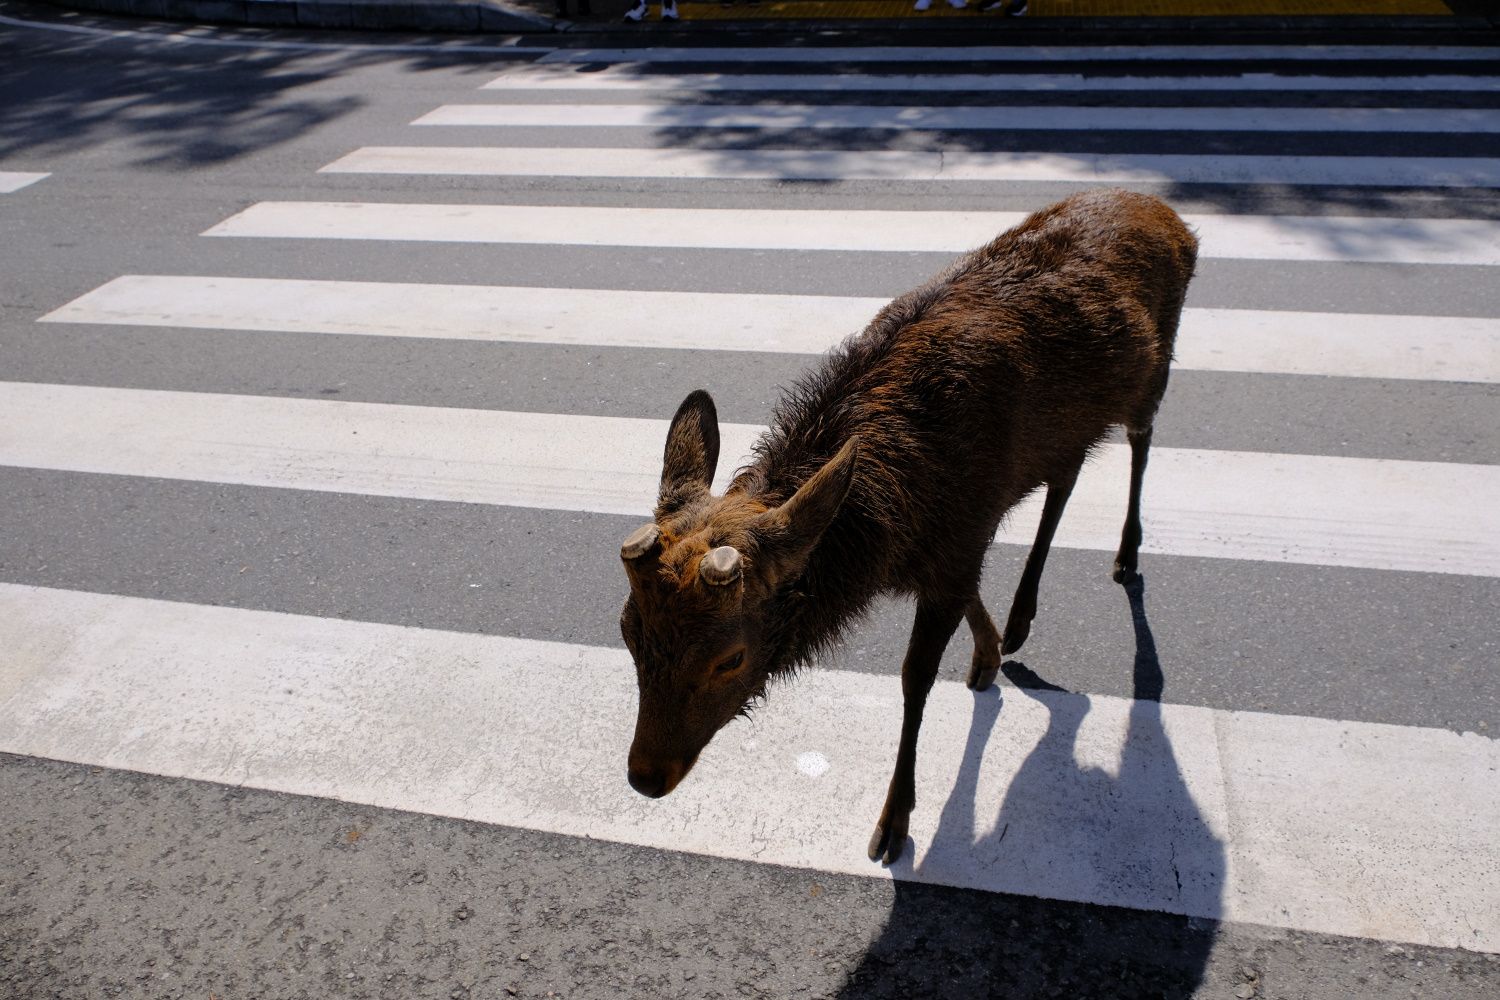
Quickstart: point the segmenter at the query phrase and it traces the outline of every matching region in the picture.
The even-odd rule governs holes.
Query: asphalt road
[[[198,765],[260,723],[226,716],[213,743],[160,755],[190,708],[90,693],[91,675],[106,692],[113,667],[21,624],[0,668],[0,735],[0,997],[1362,997],[1500,997],[1497,834],[1464,826],[1496,787],[1466,787],[1435,813],[1407,815],[1401,858],[1421,879],[1423,830],[1465,829],[1457,871],[1482,901],[1458,949],[1446,924],[1400,934],[1367,909],[1363,933],[1331,920],[1344,886],[1288,919],[1241,919],[1244,855],[1204,801],[1220,903],[1170,912],[975,888],[972,881],[748,860],[733,843],[675,851],[590,828],[455,819],[412,798],[362,798],[358,783],[304,796],[291,776],[257,775],[250,746],[234,781]],[[437,338],[37,319],[124,274],[790,295],[894,296],[942,267],[947,253],[736,249],[199,236],[263,201],[765,210],[1025,211],[1083,187],[1066,180],[815,180],[318,173],[328,163],[364,146],[904,150],[1247,157],[1440,157],[1497,170],[1500,97],[1493,88],[1132,90],[1024,91],[1028,106],[1158,108],[1460,109],[1481,115],[1468,132],[1316,131],[701,129],[672,121],[682,104],[847,107],[927,103],[907,93],[773,93],[479,88],[546,55],[493,44],[423,52],[340,40],[240,33],[169,43],[129,25],[2,4],[0,45],[0,170],[49,175],[0,197],[0,381],[154,392],[664,420],[689,388],[711,387],[724,421],[757,425],[810,358],[788,353]],[[640,516],[448,500],[440,489],[410,494],[279,488],[198,476],[107,474],[74,467],[63,455],[54,464],[0,461],[0,596],[72,592],[388,626],[419,638],[439,631],[619,652],[617,546]],[[1463,734],[1463,753],[1484,761],[1500,723],[1500,573],[1389,570],[1373,542],[1366,561],[1145,554],[1150,658],[1164,676],[1163,708],[1265,714],[1307,733],[1329,719],[1398,742],[1411,733]],[[1487,485],[1500,460],[1500,392],[1489,370],[1447,379],[1188,369],[1175,371],[1154,441],[1161,448],[1431,464]],[[1500,318],[1494,265],[1359,261],[1338,245],[1321,260],[1206,258],[1189,296],[1190,308],[1428,318]],[[1049,561],[1039,618],[1011,681],[1035,677],[1104,705],[1139,694],[1143,617],[1108,580],[1106,552],[1059,547]],[[1421,220],[1500,222],[1500,181],[1474,186],[1215,184],[1152,180],[1128,185],[1164,195],[1183,214],[1373,219],[1394,233]],[[448,725],[440,716],[381,727],[310,675],[283,753],[312,775],[340,752],[318,711],[373,740],[416,746]],[[662,110],[656,127],[413,128],[410,122],[444,104],[647,105]],[[1289,48],[1246,64],[1247,79],[1274,73],[1494,79],[1495,59],[1317,61]],[[820,671],[896,679],[911,607],[884,602]],[[1025,549],[1008,543],[993,549],[982,594],[1002,614]],[[1442,785],[1432,759],[1398,759],[1359,778],[1376,804],[1393,776]],[[96,756],[35,748],[77,746],[125,712],[130,734]],[[918,56],[885,70],[1007,74],[1004,64],[935,64]],[[946,104],[1004,107],[1024,92],[1002,87],[947,95]],[[539,744],[501,765],[521,781],[555,749]],[[859,762],[837,780],[883,785],[885,762]],[[970,640],[958,635],[941,677],[963,680]],[[729,790],[749,817],[771,808],[754,786]],[[712,60],[651,68],[648,75],[724,71]],[[57,719],[55,745],[21,735],[36,718]],[[1124,55],[1110,72],[1148,76],[1159,64]],[[602,740],[558,723],[556,749]],[[1237,74],[1207,57],[1179,76]],[[753,59],[734,62],[739,74],[786,71]],[[1008,713],[1032,697],[1010,685],[1000,695]],[[1380,837],[1347,816],[1350,845]],[[935,787],[918,808],[950,815]],[[859,859],[863,841],[823,846]],[[716,788],[707,760],[692,780]],[[839,63],[793,67],[820,76]],[[1044,72],[1088,69],[1080,58]]]

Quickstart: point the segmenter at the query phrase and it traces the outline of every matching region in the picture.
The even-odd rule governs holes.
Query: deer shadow
[[[1046,713],[1046,729],[1011,781],[993,826],[980,829],[976,796],[984,750],[1004,709],[997,689],[974,695],[974,713],[959,774],[919,867],[897,862],[891,918],[837,994],[843,1000],[934,996],[1188,998],[1203,981],[1222,909],[1225,854],[1190,793],[1163,724],[1160,701],[1165,681],[1144,608],[1144,581],[1138,576],[1125,587],[1135,627],[1134,693],[1116,773],[1076,762],[1090,699],[1047,683],[1018,661],[1003,668],[1022,698],[1034,699]],[[953,884],[981,884],[998,892],[976,892],[948,887]]]

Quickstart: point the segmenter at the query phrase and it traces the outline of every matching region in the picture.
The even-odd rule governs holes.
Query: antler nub
[[[741,554],[733,546],[721,546],[711,550],[703,556],[699,566],[699,575],[708,585],[721,586],[731,584],[741,577]]]
[[[660,541],[662,531],[656,523],[649,523],[634,531],[623,543],[621,549],[621,558],[628,561],[637,560],[656,549]]]

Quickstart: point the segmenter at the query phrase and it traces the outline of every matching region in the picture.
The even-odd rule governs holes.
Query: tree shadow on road
[[[111,141],[132,143],[128,163],[151,168],[187,168],[222,163],[290,141],[367,106],[371,100],[359,93],[316,91],[314,86],[365,66],[383,65],[405,74],[465,65],[489,78],[517,57],[471,53],[434,43],[431,52],[403,53],[326,41],[327,49],[286,47],[244,36],[243,45],[170,42],[162,36],[162,26],[144,23],[119,36],[120,22],[80,17],[55,28],[46,24],[52,14],[6,4],[5,13],[24,18],[35,16],[40,27],[0,29],[0,159],[25,157],[32,164]]]
[[[1048,684],[1018,661],[1006,664],[1006,677],[1046,711],[1046,731],[1015,774],[993,825],[980,829],[976,793],[984,749],[1004,705],[997,689],[975,695],[973,719],[958,778],[918,868],[897,868],[891,917],[839,994],[841,1000],[948,996],[1186,998],[1194,994],[1204,977],[1222,909],[1225,854],[1189,792],[1163,724],[1160,699],[1165,682],[1144,607],[1144,583],[1138,576],[1126,589],[1135,628],[1134,690],[1117,773],[1077,764],[1081,730],[1091,699]],[[923,882],[980,884],[1003,891],[979,893]],[[1106,900],[1119,905],[1086,905],[1058,900]]]

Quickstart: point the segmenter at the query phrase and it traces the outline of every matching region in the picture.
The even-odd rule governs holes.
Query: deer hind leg
[[[966,602],[919,598],[908,648],[902,667],[903,718],[896,762],[886,801],[868,848],[869,859],[892,864],[902,855],[907,836],[910,814],[915,804],[915,756],[918,735],[926,700],[937,674],[942,655],[950,638],[964,615]]]
[[[1140,502],[1143,478],[1152,437],[1152,426],[1148,422],[1143,429],[1128,428],[1127,435],[1131,449],[1131,472],[1127,513],[1112,576],[1116,583],[1125,583],[1136,575],[1139,547],[1142,540],[1142,528],[1140,518]]]
[[[974,648],[970,671],[966,683],[969,688],[977,692],[987,690],[993,683],[1000,669],[1002,659],[1000,634],[976,591],[965,611],[965,616],[972,632]]]
[[[1028,636],[1031,624],[1036,614],[1039,583],[1054,534],[1075,483],[1082,459],[1067,476],[1049,484],[1034,544],[1029,554],[1009,611],[1003,636],[1002,655],[1009,655],[1019,650]]]

